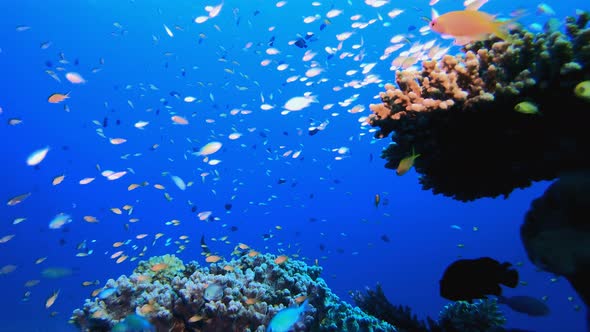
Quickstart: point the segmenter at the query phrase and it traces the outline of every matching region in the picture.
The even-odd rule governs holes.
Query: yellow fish
[[[420,154],[416,154],[413,148],[412,150],[412,155],[406,157],[401,160],[396,170],[396,174],[399,176],[403,175],[410,170],[414,163],[414,160],[420,156]]]
[[[581,82],[575,86],[574,92],[576,96],[587,101],[590,101],[590,79],[586,81]]]
[[[456,38],[456,44],[464,44],[471,41],[487,39],[491,33],[504,40],[509,40],[509,34],[504,30],[505,26],[514,20],[504,21],[495,20],[495,16],[481,11],[473,10],[467,10],[451,11],[439,16],[434,13],[432,19],[429,24],[431,30],[439,33],[443,35],[448,35]]]
[[[375,194],[375,196],[374,203],[377,208],[379,204],[381,199],[380,196],[380,194]]]
[[[514,106],[514,110],[520,113],[527,114],[538,114],[539,112],[538,107],[533,103],[527,101],[523,101]]]

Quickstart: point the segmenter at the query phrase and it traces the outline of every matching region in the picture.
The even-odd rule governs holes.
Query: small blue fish
[[[295,324],[299,321],[302,315],[307,309],[308,303],[307,299],[298,307],[286,308],[277,313],[271,320],[267,328],[266,332],[286,332],[290,331]]]
[[[121,321],[114,326],[111,331],[114,332],[156,332],[156,328],[145,318],[136,314],[131,314]]]
[[[105,288],[97,294],[97,297],[102,300],[103,300],[109,297],[117,292],[117,288]]]

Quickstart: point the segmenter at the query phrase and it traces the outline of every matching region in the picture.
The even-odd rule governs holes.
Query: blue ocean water
[[[582,302],[564,279],[537,270],[528,260],[519,239],[519,228],[532,199],[542,195],[549,181],[514,191],[509,197],[463,203],[420,189],[414,170],[400,177],[384,167],[380,152],[391,139],[374,140],[370,127],[361,124],[384,84],[395,79],[389,63],[404,47],[385,60],[379,60],[391,37],[402,33],[414,43],[436,39],[439,46],[452,44],[432,33],[420,35],[431,8],[426,0],[387,4],[376,9],[361,1],[289,1],[279,9],[274,1],[225,1],[219,14],[200,24],[193,21],[221,2],[191,1],[39,1],[0,2],[0,82],[0,103],[1,199],[5,201],[20,194],[31,193],[20,205],[0,204],[0,237],[14,235],[0,246],[0,267],[14,265],[16,270],[0,275],[0,331],[75,331],[68,318],[98,286],[83,286],[82,282],[98,280],[101,286],[110,278],[131,273],[138,261],[131,261],[145,248],[145,257],[173,253],[187,262],[194,259],[205,265],[199,242],[203,234],[211,250],[227,257],[240,241],[262,252],[293,254],[311,264],[317,259],[327,283],[342,299],[352,302],[348,292],[382,285],[391,303],[409,305],[419,317],[436,317],[447,301],[438,295],[438,281],[446,266],[459,257],[473,258],[487,256],[517,264],[523,285],[505,292],[509,295],[547,296],[551,315],[533,318],[504,309],[509,326],[535,331],[583,331],[585,324]],[[520,20],[526,25],[574,14],[574,8],[588,6],[581,1],[547,1],[556,14],[537,13],[538,3],[491,1],[483,6],[487,12],[505,14],[524,7],[531,13]],[[309,93],[319,101],[300,111],[280,114],[287,100]],[[383,83],[352,87],[346,83],[362,79],[360,63],[377,63],[372,71]],[[222,142],[221,149],[206,159],[192,154],[210,141]],[[27,166],[26,159],[33,151],[49,146],[47,157],[37,166]],[[45,278],[40,272],[53,266],[70,269],[72,274],[61,278]],[[49,222],[59,213],[69,214],[73,221],[58,229],[49,229]],[[460,1],[442,0],[434,6],[440,12],[463,8]],[[338,48],[337,34],[354,32],[331,59],[325,48]],[[305,49],[288,43],[309,32],[315,33]],[[87,82],[72,85],[64,73],[77,71]],[[317,76],[302,79],[314,60],[323,71]],[[53,93],[69,94],[69,98],[57,105],[46,101]],[[112,182],[100,174],[105,170],[128,172]],[[333,9],[343,10],[320,31],[325,15]],[[364,28],[351,28],[352,16],[359,14],[359,22],[375,21]],[[130,258],[118,264],[109,256],[121,249]],[[195,183],[181,191],[170,175]],[[329,124],[315,135],[308,135],[308,128],[324,122]],[[59,289],[55,305],[45,309],[45,300]],[[187,118],[188,125],[172,123],[172,114]],[[78,257],[80,243],[86,243],[88,256]],[[149,184],[129,192],[128,185],[145,181]],[[306,51],[318,53],[311,62],[302,59]],[[364,105],[364,113],[348,112],[354,105]],[[404,12],[392,19],[386,14],[397,8]],[[124,144],[111,144],[108,138],[126,138]],[[197,213],[211,211],[211,217],[201,221]],[[62,184],[52,185],[53,178],[65,174]],[[133,126],[139,121],[150,122],[142,130]],[[81,186],[80,179],[93,177],[95,181]],[[37,286],[25,287],[28,280],[41,280]],[[279,54],[267,54],[272,42]],[[83,216],[94,216],[99,222],[86,222]],[[9,125],[10,118],[22,120],[21,124]],[[46,71],[54,71],[61,83],[50,76]],[[261,104],[273,105],[273,109],[261,110]],[[229,139],[230,133],[241,133],[238,139]],[[375,207],[375,195],[379,194],[382,202]],[[112,246],[118,241],[127,243],[117,249]],[[317,16],[309,25],[303,18]],[[276,68],[282,63],[289,65],[284,71]],[[123,209],[122,214],[112,213],[111,208]],[[352,98],[350,105],[338,104]],[[165,235],[154,241],[157,232]]]

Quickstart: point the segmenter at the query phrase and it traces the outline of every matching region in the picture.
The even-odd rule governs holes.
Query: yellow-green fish
[[[514,110],[520,113],[527,114],[538,114],[539,112],[538,107],[534,104],[530,102],[526,101],[525,101],[518,103],[514,108]]]
[[[413,148],[412,150],[412,155],[409,156],[402,159],[398,165],[397,169],[396,170],[396,174],[399,176],[403,175],[410,170],[414,163],[414,160],[420,156],[420,154],[416,154]]]
[[[586,80],[588,81],[579,82],[581,83],[577,84],[574,90],[575,95],[580,98],[585,100],[590,101],[590,80]]]

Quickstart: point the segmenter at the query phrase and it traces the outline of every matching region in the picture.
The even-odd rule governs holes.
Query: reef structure
[[[500,310],[495,299],[480,299],[471,303],[464,301],[458,301],[447,304],[440,312],[437,320],[427,316],[424,320],[419,319],[416,314],[412,314],[411,307],[391,304],[384,294],[379,283],[374,290],[367,288],[365,293],[358,291],[350,293],[354,302],[365,312],[396,326],[400,332],[463,332],[467,331],[474,332],[503,331],[506,319]]]
[[[421,70],[404,70],[396,72],[395,84],[385,84],[386,91],[379,93],[382,103],[369,105],[372,112],[368,119],[370,126],[379,127],[375,137],[384,138],[391,134],[393,143],[381,152],[388,168],[395,169],[403,159],[416,153],[420,155],[414,163],[422,188],[462,201],[469,201],[484,197],[508,196],[515,188],[525,188],[535,181],[555,179],[561,172],[589,168],[590,160],[585,153],[590,147],[590,132],[586,127],[590,117],[590,101],[576,96],[573,91],[577,83],[590,79],[590,30],[587,26],[590,16],[587,12],[581,12],[575,17],[567,17],[563,33],[552,21],[545,25],[545,32],[536,34],[521,28],[510,30],[510,42],[495,38],[466,45],[458,56],[446,55],[439,60],[423,61]],[[514,109],[523,103],[533,107],[535,112],[519,112]]]
[[[548,272],[565,277],[580,296],[586,305],[590,308],[590,222],[585,214],[590,203],[590,170],[564,174],[548,187],[544,194],[532,202],[520,230],[521,239],[530,261],[534,263],[537,267]]]
[[[116,289],[103,297],[99,292],[96,297],[86,300],[82,308],[74,310],[70,321],[82,331],[107,331],[130,315],[137,314],[145,318],[159,331],[254,331],[265,332],[271,319],[281,310],[297,305],[307,299],[309,308],[291,331],[358,331],[391,332],[398,331],[395,327],[363,312],[338,298],[328,287],[320,275],[322,267],[308,265],[302,261],[292,259],[279,263],[275,262],[276,257],[269,254],[258,254],[252,257],[246,255],[227,261],[221,260],[206,267],[200,267],[197,262],[184,263],[174,256],[169,255],[154,257],[140,263],[131,275],[108,280],[103,289]]]

